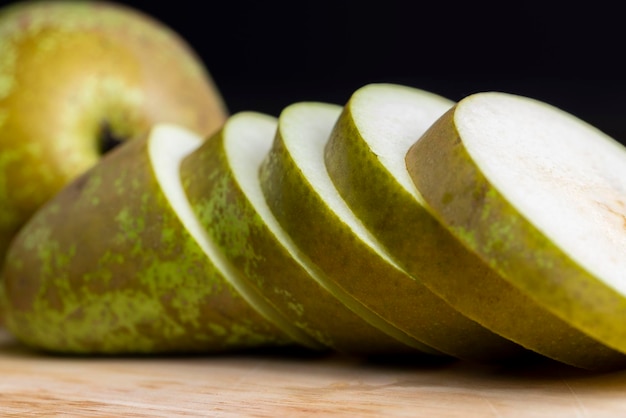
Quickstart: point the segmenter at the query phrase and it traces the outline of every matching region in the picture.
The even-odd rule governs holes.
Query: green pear
[[[241,289],[238,279],[220,259],[191,209],[180,180],[180,161],[202,143],[200,137],[178,126],[158,124],[146,137],[122,145],[48,201],[19,232],[11,246],[3,272],[2,293],[6,307],[5,320],[8,330],[24,343],[39,349],[68,353],[104,353],[212,352],[267,346],[291,345],[296,343],[262,312],[263,303]]]
[[[283,317],[285,321],[319,343],[334,350],[352,354],[415,352],[415,349],[391,337],[376,327],[381,321],[370,311],[325,276],[315,265],[305,258],[277,222],[265,201],[258,176],[259,167],[271,148],[277,128],[277,118],[254,112],[242,112],[232,116],[216,136],[207,141],[196,151],[187,156],[181,166],[181,178],[191,205],[211,239],[219,246],[219,250],[239,272]],[[434,350],[424,347],[424,351],[434,354]]]
[[[150,127],[157,122],[176,123],[204,136],[214,132],[225,119],[226,111],[221,95],[200,59],[184,40],[165,25],[133,9],[112,3],[67,1],[21,2],[6,6],[0,12],[0,259],[2,259],[13,235],[35,211],[73,178],[98,162],[102,155],[117,143],[145,135]]]
[[[569,113],[537,100],[505,93],[485,92],[466,97],[439,119],[408,151],[406,161],[410,176],[431,212],[453,236],[495,272],[468,280],[465,275],[423,276],[431,288],[459,310],[494,331],[526,347],[569,364],[592,369],[624,367],[626,347],[626,269],[624,224],[626,193],[626,151],[622,145]]]
[[[267,202],[277,220],[301,251],[338,287],[361,303],[386,323],[385,331],[407,343],[417,346],[425,345],[445,354],[472,360],[490,360],[523,352],[520,347],[496,335],[460,314],[401,268],[348,207],[334,186],[325,167],[324,148],[342,111],[340,106],[323,103],[295,103],[284,109],[280,116],[277,137],[260,170],[261,186]]]
[[[330,177],[341,196],[363,224],[398,263],[417,279],[432,268],[444,268],[449,265],[448,260],[456,258],[462,247],[453,241],[443,244],[449,234],[432,216],[423,205],[423,200],[416,191],[405,165],[405,155],[412,144],[444,113],[453,106],[454,102],[436,94],[402,85],[386,84],[371,84],[360,88],[352,94],[330,136],[325,148],[325,163]],[[451,245],[455,247],[453,251],[439,251]],[[450,271],[444,274],[462,274]]]

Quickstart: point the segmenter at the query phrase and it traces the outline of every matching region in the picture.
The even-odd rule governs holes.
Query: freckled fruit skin
[[[181,166],[181,176],[194,211],[209,234],[227,258],[239,269],[250,284],[291,321],[322,344],[340,352],[355,354],[394,353],[420,353],[413,348],[403,344],[367,323],[315,280],[302,264],[298,262],[262,218],[233,171],[226,148],[230,125],[236,123],[249,125],[249,129],[259,131],[263,128],[276,127],[275,119],[266,115],[247,112],[233,115],[221,131],[184,160]],[[270,146],[274,137],[272,131],[267,138]]]
[[[0,10],[0,260],[4,255],[12,237],[37,208],[55,194],[72,179],[96,163],[101,157],[100,139],[106,130],[115,139],[126,140],[141,136],[156,122],[177,123],[201,135],[209,135],[223,122],[226,112],[222,98],[200,60],[186,43],[173,31],[151,18],[124,6],[97,2],[51,1],[47,2],[17,3]]]
[[[7,329],[24,343],[40,349],[68,353],[103,353],[212,352],[270,345],[275,346],[290,343],[284,334],[253,310],[230,285],[187,231],[168,202],[155,179],[147,150],[147,139],[138,139],[122,145],[103,158],[101,162],[76,180],[44,205],[18,234],[9,252],[4,270],[3,293],[6,307],[5,320]]]

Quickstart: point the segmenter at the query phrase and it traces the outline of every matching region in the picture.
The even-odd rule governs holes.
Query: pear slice
[[[324,152],[325,164],[332,182],[349,207],[395,262],[421,284],[423,275],[431,275],[435,281],[439,275],[458,275],[470,277],[483,275],[487,266],[466,250],[442,227],[423,205],[423,200],[417,193],[405,165],[405,157],[409,148],[427,129],[438,118],[455,104],[451,101],[436,94],[405,86],[390,84],[369,84],[355,91],[346,105],[331,133]],[[463,358],[491,359],[522,354],[522,349],[467,320],[460,318],[459,313],[440,309],[438,320],[447,327],[440,329],[441,334],[433,335],[431,343],[450,354]],[[451,315],[449,319],[441,316],[445,313]],[[441,303],[436,301],[434,307]]]
[[[341,107],[325,103],[305,103],[292,104],[281,112],[277,135],[272,148],[261,166],[261,185],[268,204],[278,221],[303,253],[337,286],[356,299],[386,322],[388,332],[395,329],[415,341],[444,353],[471,360],[491,360],[521,350],[518,346],[493,334],[460,314],[399,267],[343,201],[333,184],[325,168],[324,149],[330,134],[342,111]],[[479,345],[468,345],[466,341],[476,341],[476,335],[483,337]]]
[[[21,231],[12,245],[3,274],[3,293],[6,304],[6,326],[21,341],[36,348],[58,352],[77,353],[105,353],[206,352],[294,344],[293,339],[251,305],[248,297],[212,256],[209,242],[190,209],[180,182],[179,162],[201,144],[200,138],[176,126],[160,124],[145,138],[124,144],[103,159],[99,164],[65,188],[39,211]]]
[[[231,117],[220,132],[187,157],[181,165],[181,178],[191,205],[205,229],[229,262],[238,269],[240,274],[287,319],[324,345],[338,351],[354,354],[371,354],[416,351],[373,326],[381,322],[376,316],[331,282],[311,263],[302,256],[273,216],[263,197],[258,175],[259,166],[272,145],[277,126],[276,118],[255,112],[242,112]],[[427,347],[423,350],[435,353]]]
[[[626,235],[623,231],[626,195],[626,152],[624,147],[598,130],[570,114],[540,101],[504,93],[486,92],[466,97],[444,115],[409,150],[406,159],[410,175],[434,215],[459,240],[493,269],[494,273],[468,281],[466,277],[453,275],[431,279],[429,286],[458,309],[496,332],[538,352],[570,364],[593,369],[624,367],[626,347]]]
[[[401,266],[419,280],[420,275],[440,263],[437,257],[452,257],[454,251],[441,252],[440,234],[448,234],[424,207],[422,198],[418,194],[406,168],[405,157],[410,146],[444,113],[453,106],[454,102],[433,93],[401,85],[387,84],[369,84],[355,91],[350,98],[331,133],[325,148],[325,164],[331,179],[342,197],[360,220]],[[408,230],[415,239],[407,239]]]

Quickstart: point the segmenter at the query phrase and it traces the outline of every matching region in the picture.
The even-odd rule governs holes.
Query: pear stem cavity
[[[109,152],[118,146],[127,139],[116,135],[109,122],[105,120],[101,125],[98,138],[98,151],[101,156]]]

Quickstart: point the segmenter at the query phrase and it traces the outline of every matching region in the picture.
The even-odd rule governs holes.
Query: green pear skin
[[[460,311],[498,333],[528,348],[564,363],[587,369],[608,369],[623,368],[626,364],[623,323],[619,318],[625,318],[626,302],[604,287],[594,285],[594,280],[574,262],[563,254],[513,208],[489,182],[471,158],[455,125],[455,112],[458,104],[436,122],[409,150],[406,159],[411,176],[433,215],[467,248],[476,254],[491,268],[475,280],[466,280],[465,276],[454,275],[424,276],[430,288]],[[567,300],[569,296],[584,293],[588,297],[587,309],[579,311]],[[597,326],[601,322],[594,318],[594,305],[615,322],[610,329]],[[577,322],[587,324],[587,329],[597,331],[594,339],[571,324]],[[567,313],[572,317],[565,319],[555,315],[555,310]]]
[[[236,158],[235,149],[229,153],[226,149],[227,142],[236,140],[254,151],[245,151],[252,156],[238,163],[257,167],[271,146],[277,126],[276,119],[267,115],[249,112],[242,112],[231,117],[217,134],[203,143],[199,149],[186,157],[181,166],[181,176],[192,207],[211,238],[216,242],[225,256],[242,274],[283,316],[326,347],[345,353],[360,354],[420,353],[419,351],[396,340],[368,323],[346,306],[345,301],[335,295],[318,282],[321,274],[312,263],[293,251],[275,227],[268,226],[267,216],[259,215],[260,207],[265,203],[253,199],[241,182],[231,160]],[[261,190],[257,174],[258,168],[253,171],[257,185],[255,189],[261,196]],[[229,138],[235,135],[244,135],[244,138]],[[266,207],[265,214],[270,212]]]
[[[130,8],[112,3],[60,1],[19,2],[0,9],[0,258],[3,258],[12,237],[33,213],[72,179],[96,163],[109,146],[144,135],[157,122],[177,123],[203,136],[216,130],[226,117],[227,112],[221,95],[200,59],[178,34],[150,17]]]
[[[20,232],[11,248],[3,273],[3,295],[6,305],[5,320],[8,330],[24,343],[38,349],[66,353],[109,354],[132,353],[211,352],[293,344],[282,332],[251,308],[207,256],[183,225],[155,179],[154,167],[148,154],[149,140],[139,139],[125,144],[105,156],[101,162],[72,183],[47,203]]]

